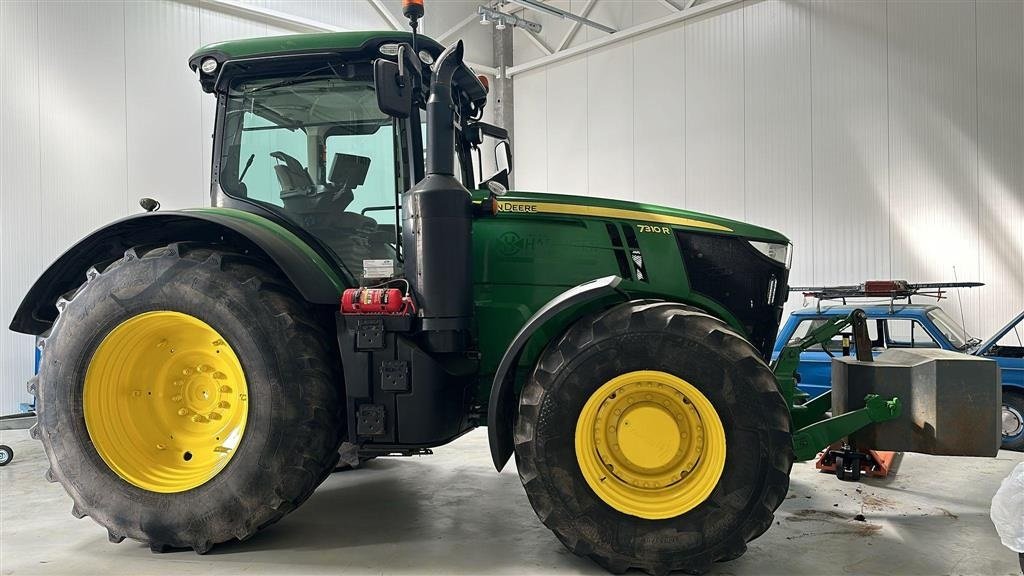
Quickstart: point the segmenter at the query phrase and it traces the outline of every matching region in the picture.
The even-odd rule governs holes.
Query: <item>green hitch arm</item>
[[[867,334],[866,315],[861,309],[855,309],[847,316],[824,319],[824,323],[797,342],[786,346],[771,366],[782,394],[790,407],[798,428],[806,422],[812,422],[821,419],[830,407],[830,400],[818,397],[825,402],[816,402],[811,406],[814,410],[798,407],[794,401],[798,394],[796,374],[802,352],[816,345],[825,345],[849,326],[853,327],[856,350],[858,360],[870,361],[872,359],[870,339]]]
[[[874,394],[870,394],[865,397],[865,407],[805,426],[794,433],[792,438],[796,461],[811,460],[821,451],[833,443],[869,425],[899,418],[901,411],[901,401],[897,398],[886,400]]]

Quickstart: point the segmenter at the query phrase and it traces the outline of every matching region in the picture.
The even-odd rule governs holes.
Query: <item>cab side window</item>
[[[940,348],[939,344],[928,332],[920,322],[907,318],[890,318],[885,320],[887,337],[886,342],[886,347],[895,348]]]

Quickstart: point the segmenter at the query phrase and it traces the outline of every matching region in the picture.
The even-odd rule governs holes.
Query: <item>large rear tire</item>
[[[574,553],[589,557],[616,574],[634,567],[656,575],[678,570],[700,573],[716,562],[736,558],[745,551],[746,543],[766,531],[787,492],[793,457],[788,410],[771,373],[752,346],[722,322],[699,311],[674,303],[633,302],[581,319],[544,351],[522,393],[515,433],[517,465],[528,496],[541,521]]]
[[[50,464],[47,479],[60,482],[74,500],[73,515],[91,517],[108,530],[112,542],[130,538],[149,544],[154,551],[189,547],[203,554],[215,544],[236,538],[242,541],[300,505],[335,466],[342,425],[339,378],[331,350],[332,338],[291,285],[273,266],[257,258],[207,246],[181,243],[154,249],[132,249],[102,272],[91,269],[86,283],[58,303],[60,315],[44,344],[40,375],[28,385],[37,398],[38,423],[31,433],[42,441]]]

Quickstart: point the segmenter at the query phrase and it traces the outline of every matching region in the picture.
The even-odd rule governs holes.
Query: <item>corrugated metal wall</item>
[[[47,2],[0,0],[0,158],[0,414],[11,413],[30,399],[23,385],[33,372],[33,338],[6,330],[19,301],[47,264],[88,232],[119,217],[141,211],[136,201],[143,196],[158,198],[167,209],[208,204],[214,98],[202,93],[185,60],[202,44],[238,38],[295,32],[222,12],[198,2],[146,1]],[[258,0],[248,4],[351,29],[385,29],[387,24],[366,0]],[[438,35],[475,10],[476,2],[460,0],[432,5],[423,25],[425,33]],[[470,58],[490,57],[489,30],[475,25],[456,36],[470,39]],[[401,11],[399,0],[384,1],[396,15]]]
[[[953,280],[981,280],[988,286],[961,293],[968,330],[984,338],[1024,307],[1024,3],[1018,0],[876,1],[748,1],[515,76],[517,188],[632,199],[724,215],[779,229],[795,242],[792,284],[854,283],[867,279],[904,278],[913,281]],[[620,29],[669,13],[655,3],[600,0],[590,18]],[[558,46],[568,25],[542,16],[547,46]],[[517,42],[517,65],[542,55],[530,42]],[[943,304],[958,319],[962,309],[955,294]],[[589,29],[569,45],[574,46],[605,34]],[[585,0],[552,2],[579,13]],[[792,297],[789,308],[802,306],[802,297]]]

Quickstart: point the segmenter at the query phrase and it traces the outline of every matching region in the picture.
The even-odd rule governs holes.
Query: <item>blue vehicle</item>
[[[993,359],[1000,365],[1003,389],[1002,423],[1003,433],[1002,449],[1024,451],[1024,311],[986,341],[970,337],[963,327],[936,305],[886,303],[863,305],[820,305],[793,312],[780,331],[773,350],[773,361],[788,343],[798,341],[829,318],[847,315],[858,307],[866,313],[874,356],[889,348],[941,348]],[[802,353],[798,371],[800,389],[813,398],[831,389],[831,357],[844,354],[842,338],[838,336],[829,343]]]

